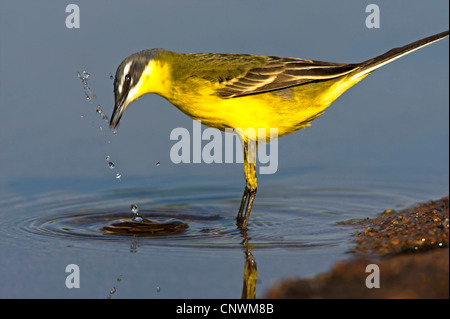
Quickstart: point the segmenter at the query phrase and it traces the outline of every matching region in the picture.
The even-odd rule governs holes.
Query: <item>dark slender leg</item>
[[[238,224],[241,224],[243,219],[243,213],[246,206],[247,199],[248,197],[249,191],[247,187],[246,186],[242,197],[241,203],[238,214],[236,219]]]
[[[249,219],[249,218],[253,204],[256,194],[256,189],[252,190],[249,190],[249,197],[246,209],[246,214],[245,212],[244,220],[240,228],[246,231]]]
[[[253,204],[256,193],[257,184],[256,171],[256,143],[253,141],[252,143],[248,143],[248,138],[244,136],[243,140],[244,158],[244,173],[246,181],[246,185],[237,217],[237,223],[238,227],[242,230],[246,230],[250,214]],[[243,215],[244,211],[245,207],[245,214]]]
[[[246,187],[243,195],[240,208],[238,214],[237,219],[237,223],[238,227],[242,230],[246,230],[248,224],[249,218],[253,204],[256,194],[257,189],[251,190],[250,190]],[[244,206],[245,208],[245,213],[243,216]]]

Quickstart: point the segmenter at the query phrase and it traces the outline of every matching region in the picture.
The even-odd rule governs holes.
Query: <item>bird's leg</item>
[[[243,194],[239,210],[237,217],[237,220],[238,224],[242,224],[243,218],[243,214],[244,210],[246,207],[247,200],[249,192],[248,188],[246,186]]]
[[[256,168],[256,143],[254,142],[248,143],[247,140],[244,140],[244,170],[246,181],[246,185],[237,218],[237,223],[240,229],[246,229],[256,193],[257,189]],[[245,207],[245,215],[243,215],[244,209]]]
[[[243,222],[241,223],[240,228],[244,230],[248,228],[247,227],[249,219],[250,214],[253,204],[256,194],[257,189],[256,188],[252,190],[249,190],[249,196],[246,208],[246,211]]]

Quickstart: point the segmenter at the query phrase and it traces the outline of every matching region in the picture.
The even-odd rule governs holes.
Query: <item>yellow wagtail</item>
[[[118,66],[114,82],[115,105],[110,122],[110,127],[116,127],[128,105],[141,96],[148,93],[154,93],[162,96],[190,117],[208,126],[223,130],[227,128],[240,129],[244,132],[249,128],[257,132],[259,128],[264,128],[266,132],[270,132],[270,128],[277,128],[279,137],[309,126],[311,121],[320,116],[325,109],[344,92],[376,69],[411,52],[448,36],[450,32],[446,31],[395,49],[361,63],[349,64],[323,62],[303,59],[241,54],[192,53],[182,54],[159,49],[144,50],[129,56]],[[247,160],[256,156],[254,147],[248,145],[256,145],[258,137],[242,133],[240,137],[244,147],[244,169],[246,185],[237,217],[238,226],[246,230],[257,188],[256,162]]]

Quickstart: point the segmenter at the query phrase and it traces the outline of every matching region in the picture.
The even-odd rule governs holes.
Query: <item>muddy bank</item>
[[[407,209],[397,211],[388,209],[376,218],[340,223],[356,229],[355,240],[356,244],[353,250],[353,255],[350,260],[336,264],[330,271],[309,279],[287,279],[275,285],[268,290],[265,297],[270,298],[449,298],[449,197],[445,197],[439,200],[419,204]],[[366,288],[366,278],[371,283],[375,282],[373,269],[366,272],[366,267],[371,264],[377,265],[379,270],[379,288]]]

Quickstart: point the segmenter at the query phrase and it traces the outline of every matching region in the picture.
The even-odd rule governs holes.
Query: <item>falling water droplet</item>
[[[156,166],[160,166],[161,165],[159,161],[158,163],[157,161]]]
[[[121,179],[121,174],[119,173],[116,174],[116,179],[122,180]]]
[[[114,163],[110,161],[109,163],[108,161],[108,165],[111,170],[115,169],[115,164]]]
[[[98,105],[96,110],[96,114],[97,112],[102,118],[104,120],[108,122],[109,122],[109,118],[108,117],[103,111],[100,105]]]
[[[83,71],[83,76],[86,80],[90,75],[87,71]]]
[[[132,218],[133,221],[138,222],[142,222],[143,220],[143,219],[139,212],[138,206],[134,204],[133,203],[130,207],[131,212],[135,215]]]
[[[130,207],[131,212],[134,214],[138,213],[139,211],[138,206],[134,204],[133,203]]]
[[[86,88],[87,84],[87,83],[84,77],[80,75],[82,74],[78,73],[78,77],[79,77],[82,83]]]
[[[116,288],[114,287],[110,290],[110,294],[114,294],[116,292]]]
[[[156,288],[156,292],[159,293],[160,292],[160,288],[158,285]]]
[[[113,75],[111,74],[113,73],[109,73],[109,77],[112,81],[114,79]]]
[[[106,157],[106,161],[108,161],[109,163],[110,157],[108,154]]]

